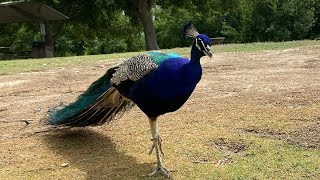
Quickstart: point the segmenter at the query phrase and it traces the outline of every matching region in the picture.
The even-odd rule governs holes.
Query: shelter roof
[[[68,17],[56,10],[40,2],[24,1],[9,1],[11,2],[6,2],[0,3],[0,23],[6,23],[27,22],[36,22],[51,21],[66,20],[69,18]]]

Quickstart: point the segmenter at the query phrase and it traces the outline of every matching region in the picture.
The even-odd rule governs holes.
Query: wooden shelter
[[[12,1],[0,3],[0,23],[8,23],[31,22],[36,22],[40,24],[40,30],[42,38],[40,42],[32,42],[32,58],[37,58],[54,57],[54,43],[51,36],[49,31],[48,22],[52,21],[56,21],[67,20],[68,17],[54,9],[40,2],[24,1]]]

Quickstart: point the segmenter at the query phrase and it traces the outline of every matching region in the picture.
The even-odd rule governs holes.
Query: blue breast
[[[154,117],[170,112],[174,111],[180,108],[187,100],[195,88],[201,77],[202,72],[201,67],[199,61],[190,61],[189,59],[180,57],[176,57],[172,58],[168,58],[161,62],[156,70],[152,72],[135,83],[131,89],[129,94],[129,98],[133,100],[139,107],[142,111],[150,117]]]

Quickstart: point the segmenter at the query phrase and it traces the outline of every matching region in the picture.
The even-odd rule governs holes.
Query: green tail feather
[[[58,110],[56,107],[50,114],[48,120],[48,124],[51,125],[56,125],[67,124],[68,119],[82,110],[86,107],[95,102],[98,97],[99,97],[111,87],[110,82],[112,75],[115,71],[115,67],[108,70],[106,74],[90,85],[90,87],[81,95],[80,95],[76,101]]]

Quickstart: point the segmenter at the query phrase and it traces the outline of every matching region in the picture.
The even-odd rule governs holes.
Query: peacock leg
[[[153,176],[157,174],[160,174],[168,178],[170,177],[168,170],[164,167],[163,168],[162,161],[163,152],[162,149],[162,142],[159,131],[158,125],[157,118],[149,118],[149,122],[151,127],[152,139],[151,139],[153,142],[152,146],[149,152],[149,156],[152,152],[154,148],[156,152],[157,162],[157,167],[154,171],[149,174],[149,176]]]

